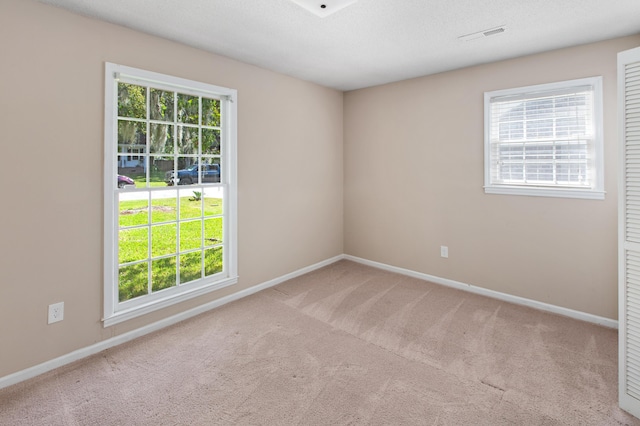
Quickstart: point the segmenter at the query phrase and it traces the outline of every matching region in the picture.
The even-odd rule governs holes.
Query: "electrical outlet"
[[[48,325],[56,322],[62,321],[64,317],[64,302],[60,302],[58,303],[49,305],[48,310]]]
[[[441,246],[441,257],[446,258],[448,258],[448,247],[446,246]]]

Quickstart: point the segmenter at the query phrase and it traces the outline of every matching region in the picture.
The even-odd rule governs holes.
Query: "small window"
[[[484,94],[485,115],[485,193],[578,198],[604,199],[602,128],[602,77],[596,77],[563,82],[488,92]]]
[[[237,282],[236,177],[236,94],[234,90],[108,63],[106,67],[105,108],[105,278],[104,325],[108,326]]]

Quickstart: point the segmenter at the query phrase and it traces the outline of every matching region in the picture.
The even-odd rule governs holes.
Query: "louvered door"
[[[618,83],[619,113],[622,159],[621,167],[619,213],[619,371],[619,398],[621,408],[640,418],[640,48],[618,53]]]

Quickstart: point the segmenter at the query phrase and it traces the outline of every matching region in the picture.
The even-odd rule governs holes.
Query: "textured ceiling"
[[[640,33],[640,0],[360,0],[329,16],[321,18],[289,0],[39,0],[85,15],[111,22],[340,90],[351,90],[554,49]],[[505,25],[505,33],[463,42],[457,37]]]

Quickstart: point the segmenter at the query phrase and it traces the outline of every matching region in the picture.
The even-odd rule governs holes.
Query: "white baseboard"
[[[326,266],[343,259],[435,283],[505,301],[538,309],[612,328],[618,328],[618,322],[614,320],[541,302],[483,288],[402,268],[397,267],[348,255],[340,255],[243,290],[137,329],[77,350],[54,359],[0,378],[0,389],[10,386],[110,348],[180,322],[218,307]]]
[[[460,282],[426,274],[381,263],[364,259],[346,254],[343,259],[345,259],[380,269],[405,275],[442,285],[504,301],[537,309],[588,322],[611,328],[618,329],[618,321],[611,319],[582,312],[521,297],[495,291]]]
[[[13,385],[60,367],[145,335],[180,322],[218,307],[305,274],[336,262],[344,258],[344,254],[326,260],[243,290],[164,319],[134,330],[77,350],[54,359],[0,378],[0,389]]]

